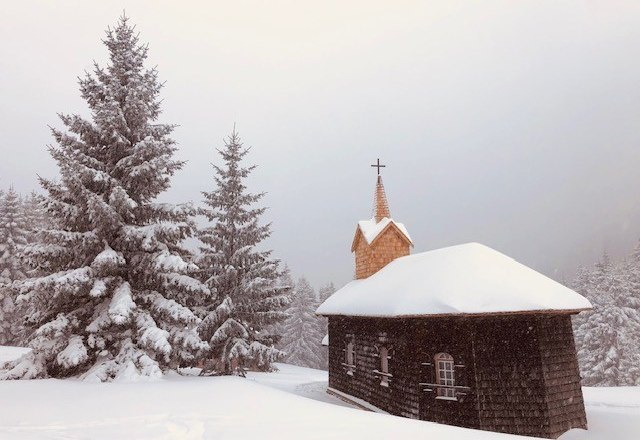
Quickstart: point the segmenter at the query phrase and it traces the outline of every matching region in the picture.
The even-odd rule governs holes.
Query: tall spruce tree
[[[199,338],[196,327],[200,321],[189,306],[211,298],[211,290],[190,275],[198,269],[187,261],[188,254],[180,242],[192,234],[191,208],[154,202],[157,197],[170,186],[170,177],[184,165],[173,158],[176,148],[170,136],[174,126],[156,123],[161,111],[159,95],[162,86],[156,70],[146,68],[147,46],[139,44],[137,35],[126,17],[122,17],[115,28],[107,31],[104,43],[108,49],[110,62],[106,68],[95,65],[94,71],[79,80],[81,93],[91,112],[91,121],[76,115],[60,115],[66,130],[51,129],[57,145],[49,148],[62,177],[57,181],[41,179],[41,184],[48,194],[47,209],[56,226],[42,231],[40,241],[28,247],[29,261],[44,275],[21,282],[19,300],[25,304],[33,331],[29,344],[33,352],[7,366],[0,377],[9,378],[63,377],[80,374],[84,379],[106,381],[137,376],[160,376],[164,369],[175,369],[182,363],[190,361],[208,345]]]
[[[215,304],[202,304],[203,320],[199,328],[202,338],[210,344],[210,351],[207,356],[212,362],[212,368],[219,374],[234,374],[242,368],[270,369],[272,363],[280,357],[280,352],[274,347],[277,337],[264,331],[285,318],[283,308],[289,303],[288,288],[280,283],[279,261],[272,258],[272,251],[257,249],[270,234],[270,225],[261,225],[259,221],[266,208],[253,206],[263,197],[263,193],[254,194],[247,191],[245,180],[256,166],[242,166],[241,162],[250,149],[243,147],[235,128],[222,149],[218,150],[223,160],[224,166],[214,165],[216,189],[204,193],[204,206],[200,212],[212,223],[198,232],[198,237],[202,244],[198,264],[201,268],[202,279],[212,291],[216,292],[219,299]]]
[[[306,279],[302,277],[296,282],[292,295],[292,302],[287,311],[287,318],[284,323],[283,330],[282,350],[286,353],[285,362],[301,366],[313,368],[325,368],[321,342],[324,335],[321,330],[320,319],[314,314],[318,304],[316,293]]]
[[[8,191],[0,198],[0,345],[17,345],[22,337],[22,320],[15,305],[15,290],[12,283],[25,277],[21,256],[27,241],[27,233],[21,198],[11,186]]]

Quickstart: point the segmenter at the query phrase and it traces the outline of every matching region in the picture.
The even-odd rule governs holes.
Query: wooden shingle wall
[[[401,237],[399,232],[394,227],[386,229],[370,246],[362,235],[358,240],[355,251],[355,265],[356,269],[355,278],[360,279],[366,278],[378,271],[395,259],[410,254],[410,246],[406,239]],[[360,231],[356,232],[361,235]]]
[[[548,429],[549,437],[556,438],[563,433],[572,428],[587,428],[587,424],[583,398],[580,382],[580,377],[570,316],[565,315],[561,316],[539,317],[539,338],[542,363],[542,370],[547,392],[546,398],[549,414],[549,424]]]
[[[428,319],[414,319],[416,330],[414,334],[419,348],[421,368],[419,379],[419,383],[437,383],[435,356],[440,353],[447,353],[454,359],[455,385],[461,387],[470,387],[471,390],[461,389],[456,391],[458,400],[448,400],[437,397],[437,387],[429,386],[421,386],[421,419],[441,423],[471,428],[479,428],[479,423],[476,405],[476,396],[472,391],[475,384],[474,379],[475,375],[472,348],[469,342],[469,323],[463,319],[452,317],[441,317]]]
[[[476,391],[481,429],[523,435],[547,437],[544,426],[548,424],[545,383],[542,370],[537,331],[537,320],[535,316],[523,317],[499,317],[479,319],[475,322],[472,342],[474,346],[476,371]]]
[[[378,320],[351,318],[329,317],[329,337],[330,341],[329,354],[329,386],[353,396],[362,399],[391,414],[412,418],[419,418],[419,403],[420,395],[415,379],[419,373],[417,357],[410,345],[409,332],[404,327],[405,323],[400,320]],[[382,377],[374,370],[380,370],[380,359],[378,351],[381,346],[385,346],[390,350],[389,371],[392,375],[387,386],[381,385]],[[346,344],[353,335],[355,341],[356,359],[356,368],[353,375],[347,374],[347,368],[342,365],[345,360],[344,351]]]
[[[539,437],[556,438],[568,429],[587,426],[569,316],[521,315],[517,316],[406,318],[395,319],[377,318],[329,317],[329,387],[361,399],[391,414],[465,427]],[[434,356],[442,351],[454,357],[456,386],[460,386],[458,400],[438,399],[434,388],[424,384],[436,384]],[[393,375],[387,387],[381,385],[381,377],[374,371],[380,369],[378,350],[382,344],[390,348],[389,372]],[[355,343],[356,358],[354,375],[349,375],[345,366],[345,346],[352,337]]]

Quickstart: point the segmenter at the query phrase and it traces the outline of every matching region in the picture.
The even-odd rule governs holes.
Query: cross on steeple
[[[376,223],[380,222],[384,218],[391,218],[384,188],[382,181],[382,177],[380,174],[380,168],[383,168],[387,166],[380,164],[380,159],[378,158],[376,164],[370,166],[377,168],[377,180],[376,189],[374,197],[374,216]]]
[[[376,167],[377,169],[377,174],[380,175],[380,168],[386,167],[386,165],[382,165],[380,164],[380,160],[378,157],[377,162],[377,164],[372,164],[371,167]]]

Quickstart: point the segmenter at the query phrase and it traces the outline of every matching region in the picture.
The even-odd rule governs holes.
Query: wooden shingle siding
[[[410,254],[410,245],[406,238],[403,238],[395,227],[386,229],[370,246],[360,231],[356,233],[360,235],[355,250],[355,264],[356,268],[355,279],[361,279],[366,278],[378,271],[395,259]]]
[[[439,353],[447,353],[453,357],[455,366],[455,385],[473,387],[474,370],[471,345],[468,344],[469,330],[468,323],[458,318],[434,318],[432,319],[412,319],[417,330],[415,343],[420,353],[420,363],[429,365],[422,365],[419,377],[421,384],[425,382],[434,384],[437,382],[436,367],[434,360],[435,355]],[[421,419],[441,423],[472,428],[478,428],[479,424],[474,393],[468,392],[457,401],[437,399],[437,387],[432,387],[432,392],[421,391]]]
[[[392,322],[383,322],[383,326],[372,326],[370,319],[329,318],[329,334],[330,344],[329,353],[330,387],[365,400],[390,414],[419,419],[419,391],[414,379],[417,373],[416,363],[407,339],[408,333],[394,326]],[[348,376],[341,364],[344,354],[341,348],[346,334],[353,334],[355,338],[356,368],[353,376]],[[381,377],[375,370],[380,370],[380,360],[377,348],[383,345],[393,347],[391,358],[389,362],[389,372],[392,376],[387,386],[381,385]],[[386,332],[386,338],[380,337]]]
[[[548,419],[545,384],[542,371],[537,332],[537,320],[535,316],[523,317],[498,317],[478,319],[474,324],[474,335],[476,374],[476,390],[481,429],[515,434],[546,437],[543,431]]]
[[[587,428],[587,424],[578,366],[570,316],[563,316],[539,317],[539,335],[543,374],[547,392],[546,398],[549,411],[549,417],[550,423],[548,427],[549,437],[555,438],[572,428]]]
[[[329,387],[361,399],[391,414],[465,427],[540,437],[555,438],[573,427],[587,427],[570,320],[570,316],[522,315],[483,317],[382,318],[329,317]],[[447,353],[453,357],[455,366],[455,385],[470,388],[460,390],[459,400],[437,399],[436,387],[419,384],[436,384],[434,356],[438,353]],[[389,366],[390,379],[387,387],[381,385],[378,349],[383,345],[392,348]],[[348,375],[343,365],[347,334],[355,340],[356,366],[353,376]]]

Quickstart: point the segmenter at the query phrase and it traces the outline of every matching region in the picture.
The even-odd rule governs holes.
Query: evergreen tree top
[[[63,376],[79,374],[105,381],[129,374],[157,376],[166,368],[173,369],[209,347],[197,336],[196,327],[200,319],[190,307],[215,299],[210,290],[194,277],[198,269],[190,260],[191,255],[181,243],[192,234],[194,209],[188,206],[175,206],[154,201],[170,184],[170,178],[184,163],[174,159],[175,143],[170,136],[174,126],[154,123],[160,114],[159,83],[156,70],[146,68],[147,46],[139,44],[137,35],[126,17],[122,17],[114,29],[108,29],[104,42],[109,52],[109,62],[105,68],[95,64],[93,71],[79,80],[81,94],[91,111],[90,120],[77,115],[60,115],[65,130],[51,129],[56,143],[49,151],[59,167],[60,181],[40,180],[48,195],[46,207],[56,226],[41,230],[37,242],[28,246],[26,257],[38,272],[38,276],[20,282],[18,300],[27,308],[32,337],[29,343],[33,350],[29,357],[5,372],[0,371],[0,378]]]
[[[109,198],[119,199],[123,211],[131,210],[138,204],[149,202],[169,187],[169,177],[183,166],[183,162],[174,160],[175,142],[169,137],[175,125],[154,124],[160,113],[160,103],[159,94],[162,87],[155,68],[148,69],[143,65],[147,57],[148,46],[139,44],[137,35],[127,19],[123,15],[114,29],[109,29],[103,41],[109,52],[109,65],[104,68],[95,63],[93,72],[88,72],[79,81],[81,95],[91,110],[92,122],[77,115],[59,115],[68,132],[52,128],[53,135],[59,146],[50,148],[51,154],[58,163],[63,180],[67,187],[81,185],[96,193],[107,193]],[[56,193],[65,191],[51,181],[41,180],[46,190]],[[129,212],[122,212],[121,215],[130,216]]]

